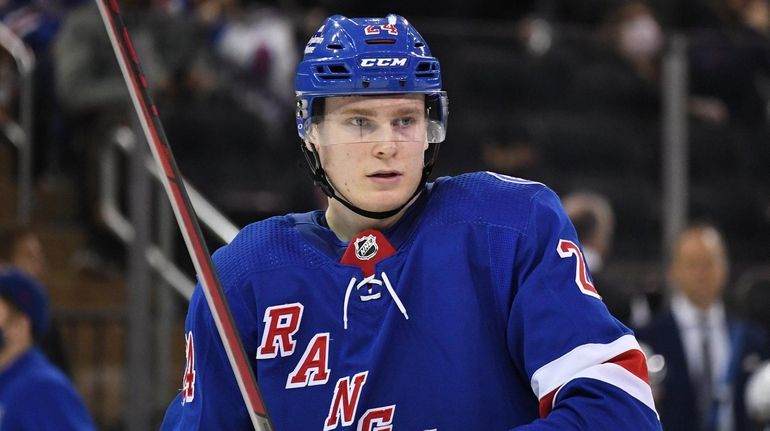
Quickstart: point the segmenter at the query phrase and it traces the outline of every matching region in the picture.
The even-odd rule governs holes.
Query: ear
[[[317,142],[317,140],[313,140],[309,138],[304,141],[304,145],[306,149],[307,150],[320,156],[321,149],[319,148],[321,147]]]
[[[19,339],[18,336],[22,339],[32,339],[33,337],[32,323],[30,317],[24,313],[20,312],[15,312],[8,321],[7,327],[5,329],[7,334],[6,335],[14,339]]]
[[[24,319],[22,319],[21,325],[22,325],[24,332],[30,334],[30,336],[33,336],[34,331],[33,330],[32,320],[26,315],[24,315]]]
[[[318,142],[319,142],[318,129],[317,125],[311,124],[306,130],[305,138],[304,143],[305,147],[310,151],[317,152]]]

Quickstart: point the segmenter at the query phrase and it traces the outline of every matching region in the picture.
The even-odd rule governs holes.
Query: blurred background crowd
[[[484,169],[544,182],[561,196],[576,227],[599,292],[617,318],[649,337],[647,345],[669,362],[656,370],[693,378],[692,395],[702,388],[697,372],[705,363],[679,365],[654,331],[680,297],[688,297],[688,270],[695,290],[712,286],[703,310],[716,303],[731,317],[753,329],[770,330],[770,0],[574,0],[391,2],[207,0],[121,0],[123,14],[181,172],[218,217],[203,221],[212,250],[228,240],[227,229],[277,214],[315,209],[322,203],[303,167],[294,122],[293,72],[305,43],[324,17],[335,12],[349,16],[403,15],[415,25],[440,61],[451,104],[448,138],[441,148],[435,176]],[[55,335],[49,355],[71,376],[101,430],[154,429],[178,386],[184,362],[181,329],[189,286],[193,272],[158,185],[143,186],[145,149],[126,88],[95,3],[87,0],[0,0],[0,215],[2,262],[28,270],[49,288]],[[744,378],[730,383],[737,392],[726,404],[692,401],[696,417],[708,417],[704,410],[743,406]],[[766,343],[740,357],[745,377],[759,369],[770,348]],[[770,418],[770,408],[747,416],[734,431],[758,429]],[[678,398],[660,383],[660,412],[681,411]],[[736,347],[728,342],[715,344],[716,368]],[[699,430],[703,421],[673,425],[672,430]],[[685,253],[691,248],[711,251],[697,257]]]

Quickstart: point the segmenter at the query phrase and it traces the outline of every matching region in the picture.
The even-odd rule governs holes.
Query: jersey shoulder
[[[450,224],[463,222],[495,225],[521,229],[525,228],[531,212],[534,199],[552,199],[556,196],[547,186],[541,183],[491,172],[474,172],[457,176],[440,178],[433,184],[432,195],[434,215],[438,223]]]
[[[291,218],[287,216],[278,216],[250,224],[243,228],[230,243],[217,250],[213,256],[214,263],[223,282],[244,277],[255,271],[265,271],[290,266],[315,267],[321,264],[322,256],[303,239],[297,230]]]

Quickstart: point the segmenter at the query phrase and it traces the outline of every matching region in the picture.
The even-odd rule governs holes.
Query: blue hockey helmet
[[[330,16],[310,39],[304,50],[304,57],[296,68],[295,86],[297,101],[296,117],[298,134],[304,141],[314,113],[313,108],[317,97],[417,93],[426,95],[426,107],[428,115],[428,143],[440,143],[445,139],[448,108],[446,93],[441,90],[441,77],[439,61],[432,55],[426,43],[414,27],[404,18],[393,13],[383,18],[349,18],[339,15]]]

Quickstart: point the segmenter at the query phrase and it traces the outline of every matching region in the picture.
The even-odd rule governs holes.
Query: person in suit
[[[745,403],[745,386],[750,375],[770,354],[766,334],[759,329],[739,320],[726,312],[722,297],[728,278],[728,256],[724,239],[714,225],[702,223],[689,226],[679,234],[672,251],[668,271],[668,278],[672,289],[670,301],[666,309],[652,320],[649,325],[636,332],[640,341],[665,358],[666,372],[656,391],[656,402],[663,426],[668,431],[743,431],[752,429]]]

